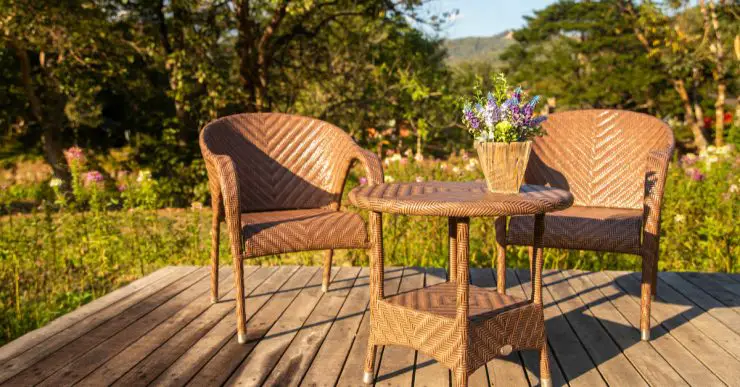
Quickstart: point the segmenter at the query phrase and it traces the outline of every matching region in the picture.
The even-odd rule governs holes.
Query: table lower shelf
[[[394,305],[407,307],[421,312],[433,314],[449,318],[454,318],[457,310],[456,304],[457,284],[449,282],[407,292],[385,298],[384,301]],[[481,318],[513,309],[529,304],[530,300],[500,294],[494,289],[481,288],[473,285],[469,285],[469,310],[468,315],[469,319]]]

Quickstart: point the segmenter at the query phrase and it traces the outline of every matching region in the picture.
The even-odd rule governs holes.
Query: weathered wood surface
[[[368,318],[368,269],[355,267],[333,268],[330,292],[321,293],[321,270],[317,267],[245,267],[248,343],[240,346],[235,339],[234,295],[232,270],[225,265],[220,272],[220,303],[210,304],[208,269],[192,267],[167,267],[94,301],[0,348],[0,385],[159,385],[246,385],[291,386],[360,385],[367,340]],[[653,340],[647,343],[639,341],[639,274],[624,272],[586,272],[570,270],[545,272],[543,295],[554,385],[580,386],[612,385],[740,385],[740,276],[703,273],[661,273],[657,299],[653,304]],[[450,372],[425,354],[401,347],[378,348],[375,384],[386,386],[450,386]],[[472,386],[539,385],[538,353],[525,351],[492,361],[469,378]],[[446,272],[437,268],[391,267],[386,268],[385,287],[387,295],[445,282]],[[528,270],[507,270],[507,294],[527,298],[531,289]],[[495,287],[496,275],[492,269],[472,269],[471,282],[482,287]]]

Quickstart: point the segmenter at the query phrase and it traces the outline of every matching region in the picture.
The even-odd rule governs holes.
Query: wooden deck
[[[250,267],[246,268],[248,330],[249,342],[242,346],[236,342],[232,272],[225,266],[221,273],[221,303],[210,304],[208,269],[193,267],[167,267],[99,299],[0,348],[0,385],[189,385],[206,386],[225,384],[284,386],[360,385],[368,328],[368,268],[351,267],[334,268],[330,293],[320,292],[320,267]],[[696,273],[661,273],[657,300],[653,305],[653,342],[639,342],[639,274],[623,272],[548,271],[545,278],[544,300],[554,382],[558,385],[584,386],[613,385],[619,386],[740,385],[740,277],[735,275]],[[428,357],[398,346],[379,350],[378,385],[448,386],[449,372]],[[472,376],[471,386],[538,386],[539,360],[534,351],[518,353],[491,362]],[[389,295],[445,281],[445,272],[439,269],[391,268],[387,269],[385,290]],[[528,271],[508,271],[508,293],[524,297],[530,291]],[[494,287],[496,274],[490,269],[473,269],[471,279],[478,286]]]

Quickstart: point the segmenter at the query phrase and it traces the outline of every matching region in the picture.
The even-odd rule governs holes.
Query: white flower
[[[424,181],[424,178],[420,176],[416,176],[415,181],[418,183],[420,183]]]
[[[683,223],[685,220],[685,216],[681,214],[676,214],[674,217],[674,221],[677,223]]]
[[[406,157],[412,158],[411,157],[413,156],[413,152],[410,148],[408,149],[404,152]]]
[[[476,163],[473,162],[474,159],[471,159],[471,162],[466,165],[465,168],[466,170],[471,172],[476,170]]]
[[[447,167],[448,167],[446,163],[442,163],[442,165],[441,163],[439,167],[441,171],[442,169],[443,171],[447,169]]]
[[[737,193],[740,190],[736,184],[732,184],[729,188],[729,192],[733,193]]]
[[[52,178],[49,183],[49,186],[53,188],[59,187],[62,186],[63,182],[61,179],[57,178]]]
[[[387,183],[391,183],[395,181],[395,179],[391,176],[389,175],[385,175],[384,177],[384,181]]]
[[[461,171],[459,167],[455,166],[454,168],[453,166],[452,172],[455,174],[460,174]]]
[[[718,148],[716,153],[720,155],[726,155],[730,154],[733,147],[731,147],[733,146],[728,144]]]
[[[415,161],[420,162],[422,162],[424,159],[424,157],[421,152],[418,152],[414,157]]]
[[[715,146],[711,145],[706,148],[707,153],[711,154],[716,152],[717,150],[717,148]]]
[[[151,171],[147,170],[141,170],[138,175],[136,181],[140,183],[151,179]]]

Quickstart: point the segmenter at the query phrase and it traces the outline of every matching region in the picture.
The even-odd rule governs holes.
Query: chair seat
[[[543,242],[544,247],[570,249],[621,252],[626,253],[639,254],[642,229],[642,218],[643,214],[642,210],[594,207],[579,207],[575,206],[564,210],[545,214]],[[532,246],[533,240],[534,216],[517,216],[510,219],[507,235],[507,244]]]
[[[275,254],[303,251],[350,248],[365,248],[369,245],[364,221],[358,214],[347,212],[324,209],[301,209],[277,211],[246,213],[241,214],[241,223],[245,246],[245,253],[247,257],[256,257]]]

